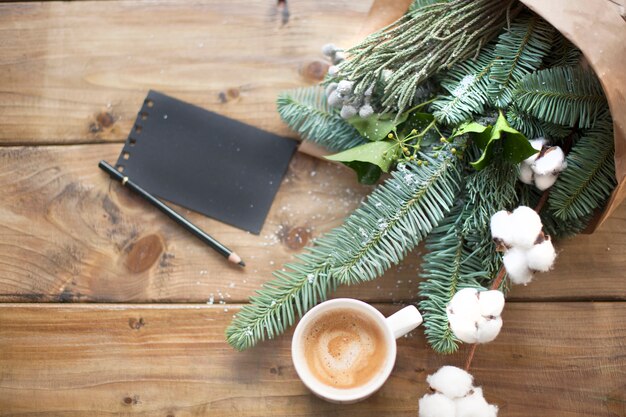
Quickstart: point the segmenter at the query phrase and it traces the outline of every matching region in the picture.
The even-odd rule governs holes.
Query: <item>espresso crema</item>
[[[374,319],[356,310],[347,308],[332,311],[322,314],[309,324],[305,330],[303,343],[304,355],[307,365],[314,377],[324,384],[341,389],[355,388],[364,385],[374,378],[382,369],[385,363],[387,354],[387,348],[383,331]]]

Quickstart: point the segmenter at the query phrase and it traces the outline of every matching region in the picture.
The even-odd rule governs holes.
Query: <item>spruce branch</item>
[[[284,92],[280,94],[277,100],[278,113],[284,122],[305,139],[325,147],[332,152],[339,152],[366,143],[365,139],[359,134],[357,130],[340,117],[335,110],[329,107],[327,103],[324,88],[318,85]]]
[[[567,168],[559,177],[554,186],[550,198],[550,208],[555,217],[563,221],[568,221],[588,217],[599,207],[605,203],[616,185],[614,158],[614,143],[611,118],[607,115],[592,128],[582,132],[582,137],[575,143],[566,159],[567,163]]]
[[[340,66],[340,76],[355,82],[355,93],[362,94],[374,83],[380,80],[384,70],[392,70],[391,75],[385,82],[382,104],[388,109],[395,109],[399,114],[410,106],[414,98],[418,85],[431,76],[439,71],[450,68],[455,64],[477,54],[507,23],[511,15],[515,15],[520,9],[511,10],[514,4],[513,0],[453,0],[449,2],[436,3],[418,8],[391,25],[369,36],[360,44],[348,51],[351,57]]]
[[[607,106],[606,100],[600,83],[593,72],[584,69],[580,67],[554,67],[526,75],[518,84],[514,92],[514,99],[519,109],[545,122],[568,126],[591,127],[596,119]]]
[[[566,137],[569,133],[570,129],[564,126],[559,125],[542,121],[531,115],[520,110],[517,105],[513,104],[508,107],[506,114],[507,120],[511,126],[522,133],[529,138],[536,138],[541,137],[558,139]]]
[[[544,58],[549,52],[555,36],[555,30],[550,24],[538,16],[534,16],[521,18],[512,23],[510,28],[499,36],[494,52],[496,59],[489,75],[490,83],[487,90],[492,103],[499,108],[505,108],[511,101],[515,84],[520,81],[523,77],[539,68]]]

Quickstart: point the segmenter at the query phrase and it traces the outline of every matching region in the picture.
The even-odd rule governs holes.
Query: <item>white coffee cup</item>
[[[292,359],[297,373],[305,385],[317,396],[330,402],[347,404],[356,402],[367,398],[379,389],[388,378],[394,366],[397,352],[396,339],[403,336],[417,327],[422,323],[422,317],[416,307],[411,305],[404,308],[387,318],[374,307],[364,302],[355,299],[342,298],[331,300],[321,303],[310,310],[303,316],[295,330],[292,341]],[[387,349],[385,361],[378,374],[365,384],[357,387],[344,389],[332,387],[321,382],[313,375],[307,364],[304,354],[305,332],[309,324],[313,322],[321,315],[337,309],[347,309],[354,310],[371,318],[379,327],[384,337]]]

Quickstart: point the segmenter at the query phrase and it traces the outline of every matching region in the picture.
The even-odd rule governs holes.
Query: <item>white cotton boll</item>
[[[371,116],[374,112],[372,106],[368,104],[366,104],[359,109],[359,116],[362,118],[366,118]]]
[[[353,82],[346,80],[341,80],[338,84],[337,88],[337,92],[343,95],[348,94],[352,92],[353,84]]]
[[[419,401],[419,417],[455,417],[456,408],[453,400],[439,393],[435,393],[433,394],[428,394],[422,397]]]
[[[338,49],[334,44],[330,43],[323,45],[321,50],[323,55],[330,57],[334,55]]]
[[[528,262],[525,250],[515,247],[508,250],[503,257],[503,263],[504,265],[510,280],[515,284],[528,284],[532,279],[532,273],[528,266]]]
[[[339,95],[336,90],[330,93],[327,98],[327,102],[329,106],[334,107],[338,107],[342,106],[343,100]]]
[[[478,293],[478,303],[480,308],[480,312],[482,316],[487,317],[493,316],[495,317],[500,315],[504,307],[505,301],[504,296],[502,292],[498,290],[491,290],[487,291],[482,291]]]
[[[448,308],[452,314],[469,319],[477,319],[480,315],[480,308],[478,302],[477,294],[478,290],[474,288],[464,288],[455,293],[448,305]]]
[[[338,74],[339,72],[339,67],[335,65],[333,65],[329,67],[328,71],[328,75],[330,76],[334,76]]]
[[[476,343],[478,339],[477,328],[476,324],[479,317],[468,318],[458,315],[451,314],[449,310],[447,315],[451,331],[452,331],[456,338],[465,343]]]
[[[504,210],[497,212],[491,217],[490,223],[490,227],[491,233],[493,238],[501,240],[506,244],[510,244],[512,239],[512,227],[510,219],[510,213]]]
[[[341,108],[340,112],[340,116],[344,119],[348,119],[355,116],[357,114],[357,110],[354,106],[350,105],[345,105]]]
[[[433,374],[428,376],[426,379],[431,388],[451,399],[462,397],[468,394],[468,392],[472,389],[473,379],[472,375],[462,369],[452,366],[443,366],[438,371]]]
[[[536,159],[532,166],[533,171],[537,174],[542,175],[557,173],[562,171],[565,158],[563,150],[559,146],[555,146],[548,149],[542,157]]]
[[[547,145],[548,141],[544,138],[542,137],[538,137],[540,138],[536,138],[529,141],[532,147],[538,151],[539,151],[544,147],[542,146]]]
[[[490,319],[483,318],[478,321],[477,336],[477,343],[487,343],[493,341],[498,335],[501,329],[503,322],[500,316]]]
[[[498,406],[488,404],[484,398],[483,393],[481,388],[474,388],[473,393],[465,397],[455,400],[456,410],[456,417],[497,417]]]
[[[551,174],[547,174],[545,175],[535,175],[534,182],[536,188],[542,191],[543,191],[553,186],[559,176]]]
[[[529,185],[533,184],[533,177],[534,173],[530,165],[524,162],[523,161],[520,165],[519,170],[519,180],[524,183]]]
[[[546,272],[550,270],[556,258],[556,254],[552,241],[548,239],[538,244],[533,246],[527,253],[528,267],[532,270],[543,272]]]
[[[515,209],[511,215],[510,220],[513,230],[512,229],[511,244],[514,246],[525,248],[529,248],[533,246],[538,236],[542,229],[542,225],[540,217],[534,210],[529,207],[524,206],[520,206]]]

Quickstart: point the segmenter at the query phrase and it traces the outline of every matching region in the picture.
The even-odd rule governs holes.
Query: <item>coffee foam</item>
[[[307,327],[304,333],[304,356],[309,369],[315,378],[327,385],[337,388],[354,388],[365,384],[378,374],[385,364],[387,352],[384,333],[376,322],[365,314],[353,309],[338,309],[321,315]]]

